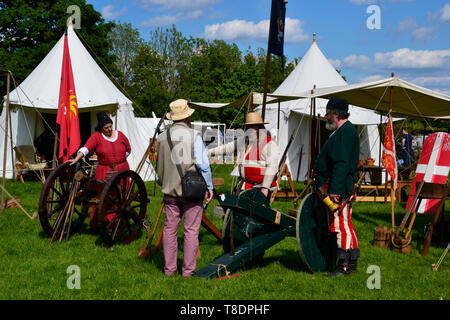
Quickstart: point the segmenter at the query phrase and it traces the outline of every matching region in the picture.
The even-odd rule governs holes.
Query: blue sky
[[[350,83],[379,79],[389,77],[392,71],[397,76],[422,86],[450,94],[450,1],[440,0],[319,0],[311,1],[289,0],[286,6],[285,53],[289,61],[305,54],[311,43],[313,33],[317,33],[318,44],[324,54],[336,68],[340,69]],[[202,37],[208,39],[221,39],[238,44],[241,50],[245,52],[250,47],[253,52],[259,47],[267,49],[268,22],[271,0],[88,0],[105,19],[130,23],[140,31],[141,37],[148,41],[150,31],[159,26],[169,26],[173,24],[186,36]],[[366,11],[375,4],[379,10],[380,29],[369,29],[366,21],[373,22],[374,10]]]

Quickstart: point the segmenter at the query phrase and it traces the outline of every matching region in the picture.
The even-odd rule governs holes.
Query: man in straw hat
[[[244,182],[243,189],[258,188],[267,198],[269,195],[269,191],[273,191],[276,186],[275,176],[278,170],[278,147],[275,141],[271,137],[270,133],[266,130],[262,119],[259,113],[255,112],[251,112],[246,115],[245,123],[240,125],[244,127],[245,133],[244,137],[235,142],[233,142],[208,150],[208,156],[227,154],[233,154],[234,150],[238,150],[237,164],[240,177]]]
[[[212,176],[203,140],[198,132],[190,128],[191,122],[191,116],[196,110],[189,108],[187,99],[179,99],[169,103],[170,111],[166,117],[174,123],[158,137],[157,145],[158,155],[157,159],[158,175],[158,184],[161,185],[164,196],[163,200],[165,205],[165,222],[163,234],[163,247],[165,263],[164,270],[165,275],[173,275],[177,270],[177,241],[178,227],[182,215],[184,215],[184,254],[182,268],[182,276],[192,276],[195,272],[198,247],[198,236],[202,218],[203,208],[203,201],[193,201],[182,197],[181,177],[177,167],[181,168],[182,175],[189,171],[199,170],[207,185],[207,189],[204,198],[208,204],[211,200],[213,195]],[[172,149],[167,137],[169,130],[172,143]]]
[[[330,99],[327,105],[325,117],[327,121],[326,128],[333,132],[324,145],[316,161],[315,172],[315,189],[319,198],[332,201],[320,202],[318,210],[325,210],[329,220],[330,231],[336,234],[337,254],[338,265],[336,270],[326,276],[330,278],[342,275],[347,275],[356,272],[358,259],[360,255],[356,233],[352,223],[351,209],[353,204],[349,201],[342,209],[343,199],[353,196],[354,185],[357,181],[356,170],[359,164],[360,143],[358,134],[355,128],[348,119],[348,102],[343,99]]]

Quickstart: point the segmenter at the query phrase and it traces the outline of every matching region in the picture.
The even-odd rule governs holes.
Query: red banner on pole
[[[386,170],[389,174],[394,184],[394,190],[397,187],[398,173],[396,158],[395,144],[392,126],[392,118],[390,114],[387,127],[383,146],[382,163]]]
[[[68,44],[67,34],[66,32],[64,40],[64,47],[62,68],[58,108],[57,118],[56,122],[60,125],[60,134],[59,153],[58,158],[60,163],[68,160],[71,155],[77,151],[80,146],[81,141],[79,125],[78,108],[75,88],[72,69],[71,61]]]

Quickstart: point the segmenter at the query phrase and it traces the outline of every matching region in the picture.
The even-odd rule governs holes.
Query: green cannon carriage
[[[293,217],[271,208],[267,199],[259,190],[251,189],[243,192],[239,195],[229,194],[220,196],[220,204],[226,212],[222,231],[224,255],[218,258],[197,272],[197,276],[207,278],[222,277],[240,268],[249,262],[261,258],[265,251],[288,236],[296,237],[301,261],[310,272],[322,272],[332,270],[335,266],[336,239],[334,234],[329,231],[328,222],[328,214],[326,210],[322,210],[321,204],[313,194],[308,194],[303,200],[297,212],[297,216]]]

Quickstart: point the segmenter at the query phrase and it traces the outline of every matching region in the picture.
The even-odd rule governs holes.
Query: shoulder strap
[[[172,153],[173,149],[173,143],[171,139],[170,130],[172,128],[168,128],[167,131],[167,136],[169,147]],[[181,167],[177,161],[175,164],[177,168],[177,170],[182,180],[183,176],[182,172]]]

